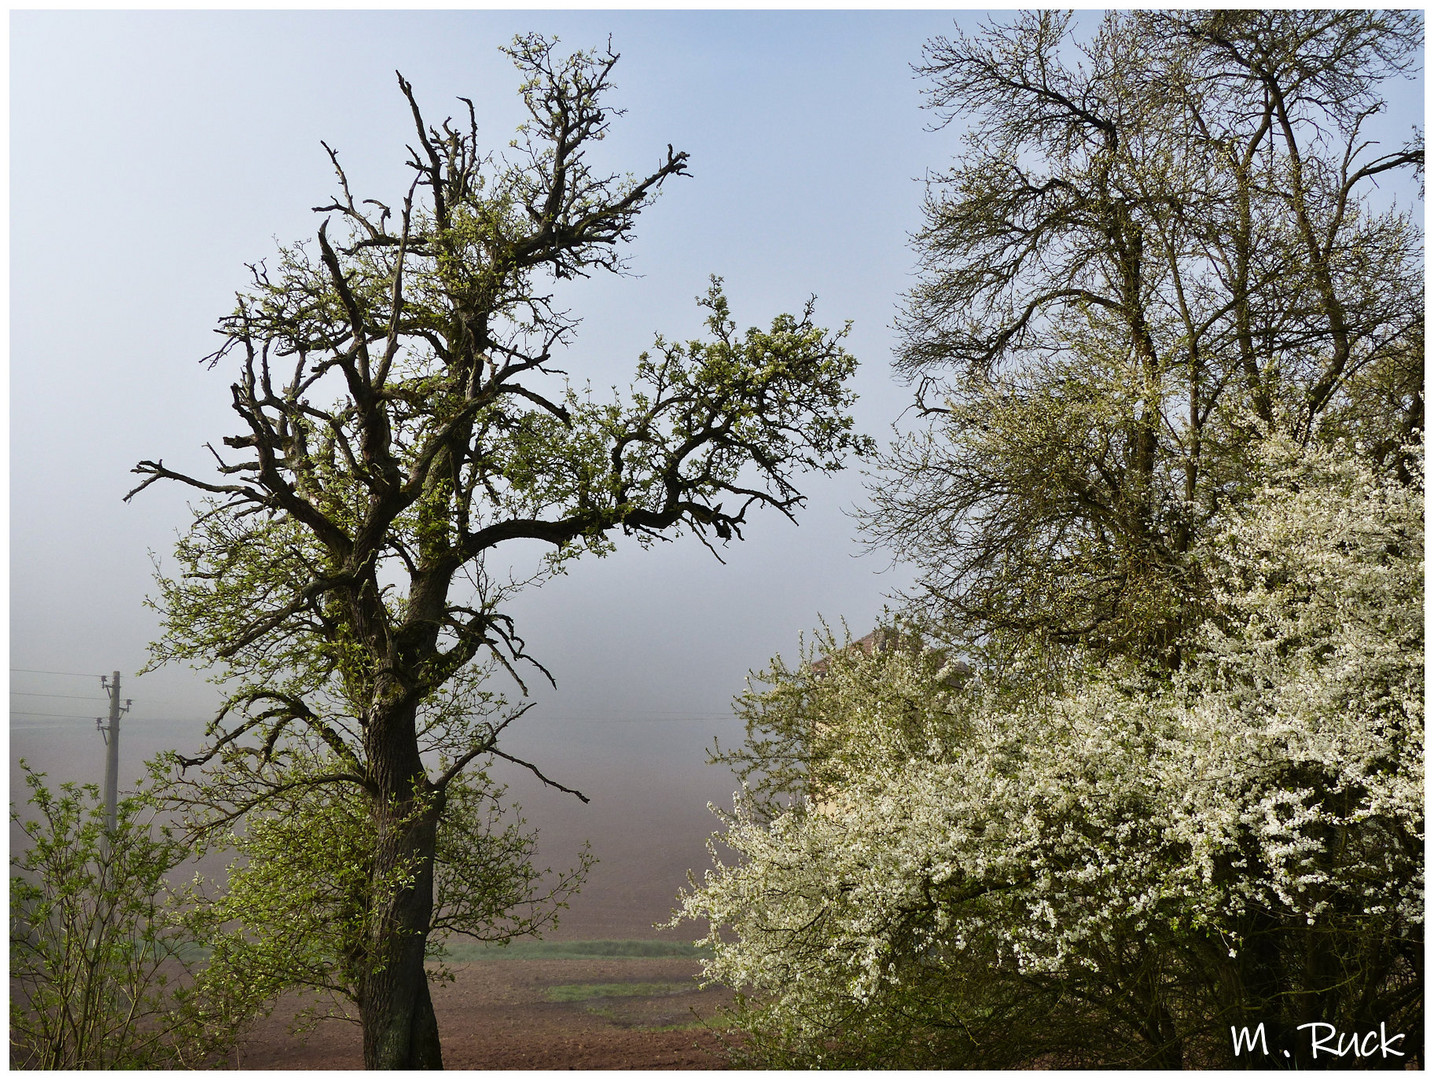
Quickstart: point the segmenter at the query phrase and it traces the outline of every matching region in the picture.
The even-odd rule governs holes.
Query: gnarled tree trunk
[[[414,707],[411,702],[371,716],[366,739],[378,791],[373,802],[377,836],[371,872],[372,887],[367,938],[369,945],[359,1000],[365,1069],[441,1069],[442,1063],[440,1041],[424,960],[433,911],[434,860],[440,807],[420,760],[414,722]]]

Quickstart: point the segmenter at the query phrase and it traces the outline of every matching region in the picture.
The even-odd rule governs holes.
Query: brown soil
[[[701,990],[695,980],[697,961],[678,958],[585,958],[581,959],[493,959],[453,966],[455,981],[434,985],[434,999],[447,1069],[723,1069],[729,1067],[722,1046],[723,1032],[705,1025],[731,997],[724,989]],[[339,1019],[325,1019],[305,1035],[292,1035],[289,1028],[302,1003],[288,999],[249,1034],[233,1063],[245,1069],[361,1069],[361,1038],[357,1024]],[[573,1002],[554,1002],[544,997],[549,988],[575,984],[665,984],[670,993],[604,996]]]

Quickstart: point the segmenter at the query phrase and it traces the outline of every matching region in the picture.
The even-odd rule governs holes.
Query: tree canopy
[[[471,101],[464,121],[427,125],[410,82],[398,79],[413,116],[412,181],[399,200],[358,199],[331,149],[339,193],[321,207],[316,241],[283,248],[272,265],[257,262],[209,362],[238,367],[231,394],[238,427],[214,456],[213,478],[144,460],[136,493],[156,481],[177,481],[207,496],[175,552],[179,573],[161,577],[157,603],[165,622],[153,659],[215,665],[228,694],[205,751],[180,763],[209,769],[193,802],[213,828],[246,814],[278,818],[250,834],[254,852],[276,853],[267,837],[284,831],[338,829],[361,864],[334,868],[347,910],[342,984],[358,1001],[367,1067],[437,1067],[442,1058],[422,960],[434,926],[486,934],[491,910],[479,906],[457,922],[435,911],[435,889],[452,862],[442,854],[445,825],[475,811],[489,790],[465,779],[476,765],[505,753],[499,735],[525,708],[500,699],[488,681],[496,665],[521,681],[522,665],[538,671],[505,605],[518,589],[548,580],[582,552],[606,553],[621,534],[645,543],[691,531],[708,545],[740,536],[752,510],[766,506],[792,517],[803,501],[795,482],[803,470],[835,470],[863,441],[851,431],[853,358],[813,318],[813,308],[740,332],[716,278],[700,302],[706,333],[687,342],[658,339],[638,360],[632,390],[605,398],[572,382],[558,366],[578,323],[554,298],[554,282],[621,270],[637,217],[671,178],[686,174],[688,156],[669,147],[649,174],[626,178],[598,171],[591,155],[617,113],[606,103],[616,52],[559,53],[554,42],[527,35],[510,46],[528,116],[507,153],[485,151]],[[520,842],[503,856],[518,875],[528,853]],[[547,555],[535,564],[522,559],[537,544]]]
[[[1398,449],[1423,423],[1423,238],[1411,208],[1376,191],[1381,181],[1423,172],[1422,132],[1398,148],[1379,145],[1366,134],[1386,83],[1416,63],[1423,22],[1410,12],[1141,12],[1107,16],[1088,41],[1076,37],[1065,14],[1030,14],[977,35],[931,41],[924,66],[931,107],[943,122],[965,121],[964,147],[955,165],[929,184],[925,226],[915,238],[923,269],[902,316],[897,371],[913,382],[929,422],[892,448],[867,521],[872,541],[890,548],[921,570],[919,596],[974,637],[1010,631],[1122,654],[1174,653],[1206,590],[1189,553],[1209,522],[1238,491],[1251,447],[1273,426],[1302,439],[1350,434],[1397,468]]]

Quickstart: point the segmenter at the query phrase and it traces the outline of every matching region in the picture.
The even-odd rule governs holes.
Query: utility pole
[[[102,687],[108,691],[110,699],[109,720],[108,729],[100,729],[105,736],[107,748],[104,789],[107,835],[113,836],[117,827],[117,791],[119,764],[119,722],[121,713],[129,710],[131,702],[126,700],[122,708],[120,701],[120,671],[115,671],[108,677],[101,676]]]

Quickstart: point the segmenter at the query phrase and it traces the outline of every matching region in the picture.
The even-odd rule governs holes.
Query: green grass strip
[[[655,983],[587,983],[558,985],[546,988],[543,992],[544,999],[551,1002],[577,1002],[603,998],[630,997],[664,997],[696,991],[696,983],[659,982]]]
[[[564,941],[521,940],[502,945],[457,941],[448,943],[445,959],[452,963],[499,959],[664,958],[700,959],[709,956],[709,952],[689,943],[648,940],[610,940]]]

